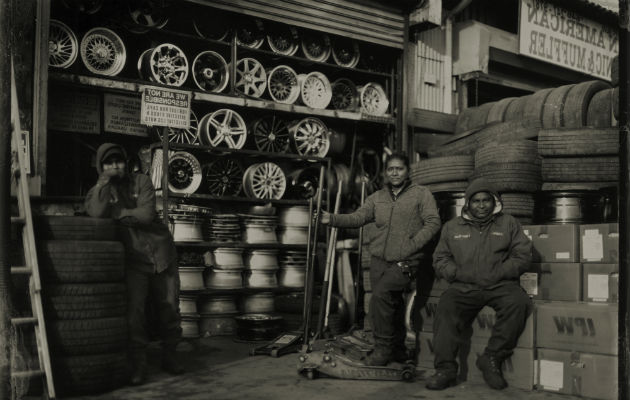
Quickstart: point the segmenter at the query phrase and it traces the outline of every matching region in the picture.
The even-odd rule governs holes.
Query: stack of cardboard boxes
[[[530,271],[522,276],[521,285],[533,299],[535,307],[528,320],[512,356],[503,363],[504,375],[510,386],[525,389],[538,388],[544,390],[599,399],[617,399],[618,224],[577,225],[564,224],[560,225],[523,225],[524,232],[533,242],[534,262]],[[459,355],[460,379],[472,382],[484,382],[481,373],[475,366],[475,358],[483,352],[495,321],[494,311],[487,306],[477,315],[470,332],[465,333]],[[449,285],[437,279],[428,290],[418,289],[419,327],[419,343],[418,368],[433,369],[433,320],[441,294]]]

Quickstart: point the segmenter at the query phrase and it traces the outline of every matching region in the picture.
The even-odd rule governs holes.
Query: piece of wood
[[[435,131],[451,133],[455,132],[455,127],[457,120],[457,115],[414,108],[410,110],[407,120],[407,124],[410,126]]]

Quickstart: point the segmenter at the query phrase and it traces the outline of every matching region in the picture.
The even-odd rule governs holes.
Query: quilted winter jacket
[[[351,214],[331,214],[331,225],[339,227],[352,228],[360,227],[371,222],[375,225],[369,245],[370,254],[390,262],[416,259],[420,257],[420,251],[439,230],[441,225],[439,216],[434,198],[428,188],[411,183],[395,198],[388,186],[370,195],[361,207]]]

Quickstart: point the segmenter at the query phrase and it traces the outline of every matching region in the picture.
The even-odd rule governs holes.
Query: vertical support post
[[[409,141],[408,134],[407,121],[409,106],[409,90],[408,85],[403,84],[409,80],[409,68],[407,68],[407,59],[410,47],[409,44],[409,14],[406,14],[404,19],[403,42],[403,51],[399,61],[399,71],[396,84],[397,95],[396,104],[398,112],[396,117],[397,121],[397,127],[396,132],[397,136],[396,145],[396,150],[405,152],[411,157],[413,149],[408,146]]]
[[[168,153],[169,147],[169,134],[168,127],[162,127],[162,147],[162,153],[163,158],[162,163],[162,190],[163,212],[163,223],[168,226],[168,167],[169,157]]]
[[[619,398],[624,399],[630,397],[630,378],[629,374],[630,360],[629,314],[630,296],[630,274],[628,270],[630,263],[630,236],[628,230],[628,220],[630,216],[630,178],[629,163],[630,145],[628,141],[629,123],[629,108],[630,78],[628,73],[630,52],[630,0],[619,0],[620,25],[619,30],[619,107],[620,117],[619,124],[620,164],[618,193],[619,201],[619,287],[618,341],[618,368]]]

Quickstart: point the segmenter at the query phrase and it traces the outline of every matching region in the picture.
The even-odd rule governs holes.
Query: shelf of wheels
[[[376,116],[363,113],[329,109],[318,109],[302,105],[278,103],[270,100],[225,94],[203,92],[193,90],[193,101],[227,105],[254,109],[275,111],[353,121],[362,121],[395,125],[395,118],[390,115]],[[55,82],[96,88],[114,92],[140,93],[143,87],[147,85],[168,88],[173,87],[153,82],[131,79],[119,78],[113,79],[100,77],[50,71],[49,76],[50,80]]]

